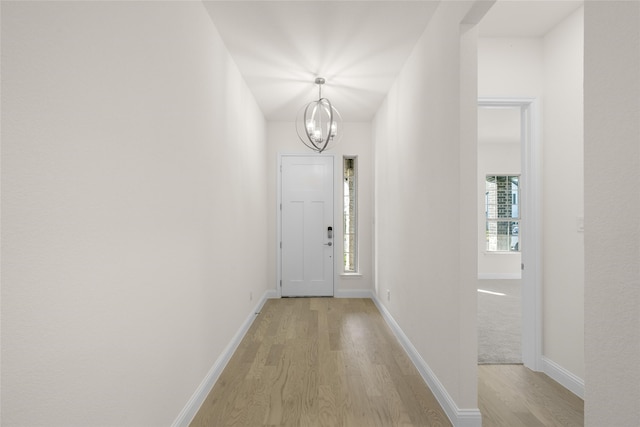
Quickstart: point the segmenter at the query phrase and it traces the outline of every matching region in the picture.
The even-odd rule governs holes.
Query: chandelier
[[[318,85],[318,100],[308,103],[299,110],[296,120],[296,129],[299,139],[309,148],[320,153],[329,148],[331,148],[338,142],[341,137],[342,119],[339,113],[327,98],[322,98],[322,86],[325,82],[325,78],[317,77],[314,83]]]

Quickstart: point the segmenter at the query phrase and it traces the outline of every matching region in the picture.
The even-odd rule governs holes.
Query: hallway
[[[422,425],[447,423],[421,381],[424,376],[454,425],[480,427],[477,355],[478,202],[478,97],[516,97],[539,102],[535,130],[542,139],[542,182],[522,198],[542,194],[542,245],[520,264],[543,263],[533,308],[543,314],[532,331],[540,333],[533,349],[537,369],[549,368],[586,399],[587,427],[638,425],[640,393],[640,303],[640,193],[628,190],[640,186],[640,26],[640,1],[584,2],[584,9],[522,40],[479,32],[485,14],[511,4],[522,20],[499,19],[514,27],[535,17],[515,5],[532,3],[562,8],[569,2],[344,1],[260,2],[208,1],[75,1],[1,1],[2,52],[1,173],[1,425],[6,426],[188,426],[229,359],[254,319],[256,323],[204,408],[203,420],[229,415],[229,425],[259,418],[280,425],[302,420],[304,408],[320,422],[384,424],[388,420]],[[343,274],[339,261],[345,243],[335,244],[334,297],[375,297],[385,319],[393,318],[404,330],[420,379],[368,301],[271,301],[256,320],[257,304],[281,294],[277,153],[309,153],[296,134],[296,112],[319,93],[313,79],[321,75],[328,79],[324,94],[341,111],[344,137],[330,154],[338,165],[345,157],[357,156],[357,274]],[[334,201],[343,206],[342,168],[334,168]],[[336,237],[344,230],[343,212],[334,205],[333,226]],[[361,305],[347,313],[330,304]],[[320,338],[307,338],[316,327]],[[271,304],[288,306],[272,312]]]

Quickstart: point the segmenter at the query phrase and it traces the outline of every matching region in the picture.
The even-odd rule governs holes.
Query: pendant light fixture
[[[341,137],[342,125],[342,118],[337,110],[328,99],[322,97],[322,86],[325,82],[325,78],[319,77],[314,80],[318,87],[318,100],[310,102],[301,108],[296,119],[296,129],[299,139],[309,148],[319,153],[333,147]]]

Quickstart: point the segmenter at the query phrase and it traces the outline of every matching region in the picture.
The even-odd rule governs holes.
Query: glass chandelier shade
[[[316,78],[315,82],[318,86],[319,95],[317,101],[313,101],[305,105],[300,109],[296,118],[296,129],[299,139],[309,148],[319,153],[331,148],[341,139],[342,119],[338,111],[327,98],[322,98],[322,86],[326,81],[322,78]]]

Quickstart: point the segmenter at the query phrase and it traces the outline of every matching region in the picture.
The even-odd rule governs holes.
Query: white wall
[[[2,2],[2,424],[36,426],[169,425],[179,413],[267,288],[265,122],[200,2]]]
[[[479,40],[479,77],[478,84],[480,97],[507,97],[534,98],[538,100],[539,125],[538,134],[542,143],[543,185],[542,193],[543,255],[543,356],[580,381],[584,376],[584,360],[583,335],[584,311],[583,298],[584,276],[583,237],[577,230],[577,218],[582,215],[582,194],[584,185],[581,172],[583,163],[582,148],[583,106],[581,88],[583,70],[581,57],[582,47],[582,9],[579,9],[542,38],[501,38]]]
[[[585,62],[584,89],[585,111],[585,262],[586,266],[585,309],[585,353],[586,375],[585,426],[592,427],[607,425],[616,426],[636,426],[640,417],[640,269],[640,222],[638,214],[640,207],[640,81],[640,3],[623,1],[609,2],[586,1],[585,6]]]
[[[511,98],[515,97],[542,99],[543,91],[543,73],[544,59],[543,42],[541,38],[479,38],[478,43],[478,97],[489,97]]]
[[[521,149],[520,136],[520,109],[515,107],[498,109],[482,107],[478,109],[478,174],[477,178],[478,192],[478,275],[479,279],[510,278],[520,278],[521,272],[521,257],[519,252],[486,252],[486,221],[485,206],[486,176],[491,174],[514,175],[519,175],[521,170],[520,153]]]
[[[584,233],[578,230],[578,221],[584,217],[583,136],[583,56],[584,12],[582,7],[545,35],[543,43],[544,48],[543,171],[543,248],[542,252],[543,276],[543,302],[544,320],[543,351],[545,356],[580,378],[584,377]]]
[[[371,290],[373,286],[373,166],[372,132],[370,123],[343,123],[343,139],[333,149],[322,152],[335,155],[334,164],[334,231],[336,236],[335,243],[335,268],[337,280],[334,287],[335,296],[347,296]],[[297,135],[294,122],[269,122],[267,126],[267,136],[268,146],[267,153],[268,209],[269,239],[268,243],[269,253],[268,273],[270,287],[277,290],[277,244],[279,240],[277,234],[277,167],[279,154],[314,154],[314,152],[303,145]],[[343,275],[342,259],[343,243],[341,238],[343,230],[343,193],[342,158],[346,155],[358,155],[358,191],[357,195],[358,209],[358,243],[359,275]],[[328,90],[326,95],[330,97]]]
[[[477,261],[476,172],[477,168],[475,58],[475,30],[470,30],[461,37],[460,23],[469,5],[458,3],[441,4],[374,119],[375,177],[376,293],[458,408],[477,409],[477,356],[476,315]]]

